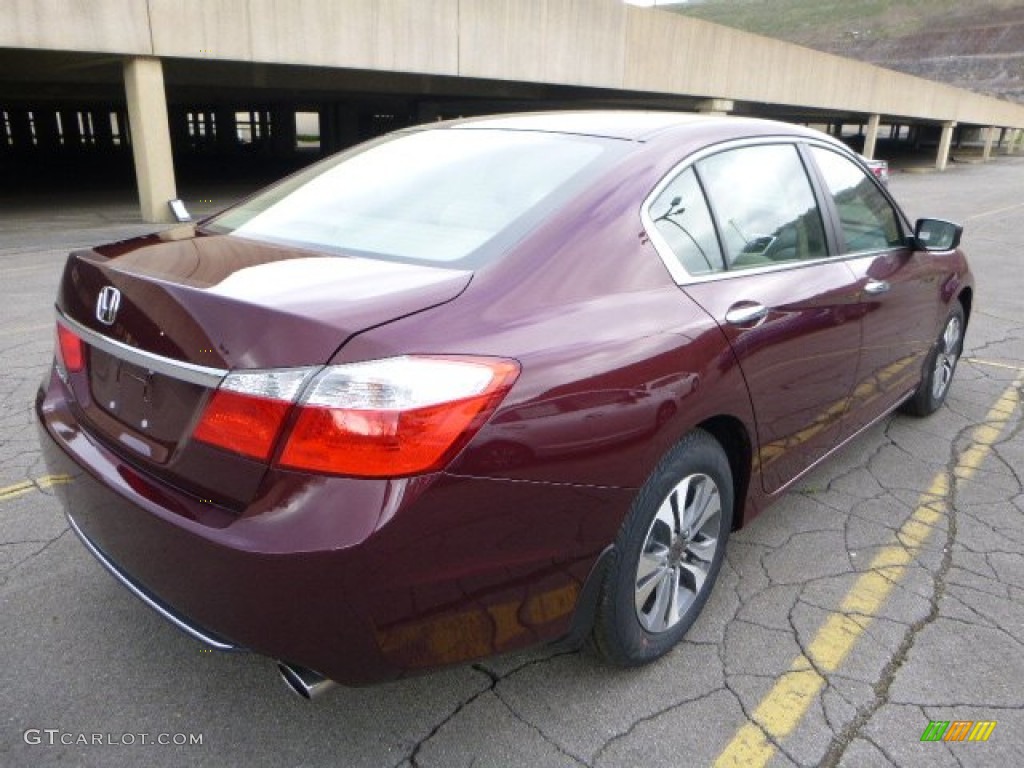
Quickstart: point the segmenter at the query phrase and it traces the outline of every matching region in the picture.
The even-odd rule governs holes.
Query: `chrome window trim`
[[[766,136],[730,140],[707,147],[688,156],[665,175],[642,202],[640,212],[641,222],[647,236],[676,284],[683,285],[702,283],[814,266],[889,252],[899,248],[892,248],[831,255],[819,259],[796,260],[773,265],[721,271],[700,275],[690,275],[682,265],[656,227],[649,208],[665,189],[682,173],[707,157],[726,151],[752,146],[775,145],[790,145],[799,153],[799,145],[816,146],[853,158],[853,154],[844,146],[806,136]],[[824,225],[830,213],[818,206]],[[814,183],[808,173],[808,183],[813,191]],[[903,223],[902,211],[896,206],[897,214]]]
[[[197,365],[173,359],[135,348],[100,334],[69,317],[58,308],[56,308],[57,322],[63,325],[80,337],[85,343],[101,350],[117,358],[146,369],[151,372],[160,374],[208,388],[215,389],[228,374],[228,370]]]

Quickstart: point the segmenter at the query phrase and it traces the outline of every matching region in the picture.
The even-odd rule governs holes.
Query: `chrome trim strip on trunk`
[[[217,388],[228,372],[227,370],[197,365],[173,359],[135,348],[100,334],[84,326],[57,309],[57,321],[79,336],[85,343],[120,359],[147,369],[151,372],[157,373],[212,389]]]
[[[149,607],[189,636],[216,650],[237,652],[246,650],[214,636],[194,626],[162,605],[137,585],[97,548],[68,513],[66,517],[71,528],[89,551],[112,576]]]

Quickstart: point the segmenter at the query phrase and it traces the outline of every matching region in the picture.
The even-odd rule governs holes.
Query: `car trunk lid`
[[[227,236],[201,236],[190,227],[70,255],[58,297],[58,316],[87,343],[86,369],[68,379],[89,431],[124,457],[184,489],[216,503],[238,509],[254,497],[267,464],[221,451],[190,437],[214,389],[228,371],[323,366],[348,339],[362,331],[452,300],[470,283],[471,272],[351,257],[329,256]]]

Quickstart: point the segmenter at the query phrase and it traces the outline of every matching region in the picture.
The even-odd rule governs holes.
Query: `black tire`
[[[652,662],[675,646],[695,621],[710,594],[724,558],[727,539],[732,526],[734,504],[732,475],[728,459],[720,444],[706,431],[696,430],[684,437],[664,458],[640,490],[618,534],[595,617],[593,645],[598,654],[612,664],[628,667]],[[697,519],[705,507],[708,511],[702,524]]]
[[[963,348],[964,334],[966,326],[964,310],[959,302],[955,302],[933,347],[926,358],[921,380],[915,393],[902,405],[902,410],[911,415],[921,417],[928,416],[940,408],[945,401]]]

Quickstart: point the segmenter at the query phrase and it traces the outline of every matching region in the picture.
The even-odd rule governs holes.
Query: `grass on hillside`
[[[900,37],[925,31],[933,20],[937,26],[947,26],[951,16],[966,16],[975,18],[987,12],[1021,6],[1020,0],[703,0],[664,9],[759,34],[819,48],[826,48],[850,42]]]

